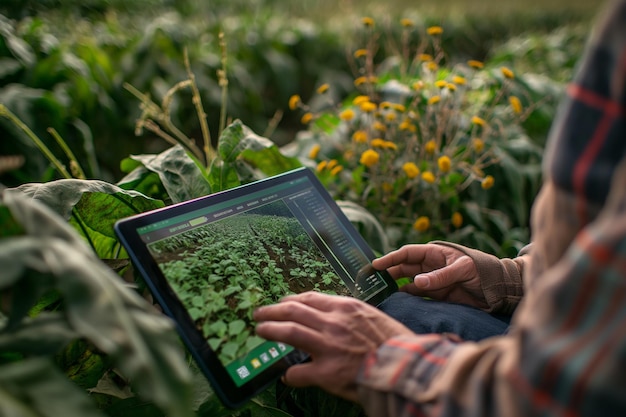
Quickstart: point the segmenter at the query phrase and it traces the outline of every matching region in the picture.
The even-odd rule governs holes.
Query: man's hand
[[[356,377],[366,355],[373,351],[390,338],[400,335],[413,334],[410,330],[371,305],[354,298],[327,295],[313,292],[285,297],[279,304],[258,308],[253,316],[259,323],[256,328],[257,335],[266,339],[284,342],[310,354],[312,362],[290,366],[284,377],[284,383],[296,387],[317,385],[331,393],[353,401],[357,401]]]
[[[414,282],[400,289],[414,295],[429,297],[438,300],[464,304],[484,309],[488,308],[477,271],[472,259],[459,250],[451,247],[434,244],[413,244],[404,246],[377,259],[372,262],[374,268],[381,270],[386,268],[395,279],[406,277],[412,278]]]

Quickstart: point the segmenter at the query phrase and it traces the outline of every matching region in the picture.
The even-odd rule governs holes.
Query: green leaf
[[[60,313],[46,313],[33,318],[23,320],[20,326],[7,329],[0,330],[0,351],[17,351],[29,354],[42,355],[51,355],[56,353],[64,346],[77,337],[77,333],[70,327],[67,321]]]
[[[147,169],[137,161],[132,161],[139,165],[119,181],[116,185],[126,190],[133,190],[155,199],[166,201],[170,199],[164,187],[158,174]]]
[[[236,187],[241,184],[237,171],[232,164],[227,164],[220,160],[216,159],[212,161],[209,171],[208,178],[212,192],[217,192]]]
[[[230,188],[239,184],[241,177],[245,177],[250,180],[259,179],[277,174],[300,167],[302,163],[296,158],[284,156],[273,142],[254,133],[251,129],[244,125],[238,120],[234,120],[223,132],[219,139],[218,152],[220,161],[214,161],[209,172],[209,180],[214,192]]]
[[[6,190],[5,194],[20,192],[45,204],[72,224],[77,230],[91,245],[100,258],[116,258],[120,245],[113,228],[115,222],[119,219],[164,206],[163,202],[149,198],[140,193],[133,191],[124,190],[114,185],[102,181],[69,179],[35,184],[25,184],[15,188]]]
[[[241,152],[241,159],[251,166],[259,170],[267,176],[277,175],[281,173],[301,167],[302,165],[297,158],[288,157],[282,154],[277,146],[273,144],[266,147],[251,146]],[[251,142],[251,144],[258,145],[262,145],[259,143]]]
[[[29,236],[0,239],[0,267],[4,271],[0,276],[0,287],[15,286],[23,282],[29,283],[31,289],[23,287],[19,291],[36,292],[48,291],[51,287],[59,292],[64,302],[64,313],[70,329],[80,337],[90,341],[98,350],[111,357],[115,365],[132,383],[142,397],[150,399],[170,415],[190,416],[189,400],[191,395],[190,374],[180,343],[171,320],[155,311],[153,307],[129,287],[97,257],[84,243],[78,234],[60,217],[41,204],[16,192],[11,193],[5,191],[0,202],[6,205]],[[47,375],[42,374],[37,376],[44,381]],[[67,397],[56,393],[58,399]],[[40,391],[35,395],[43,397]]]
[[[132,397],[116,401],[104,409],[108,417],[165,417],[164,413],[161,411],[152,403],[147,402],[136,397]]]
[[[234,342],[228,342],[223,345],[222,350],[222,354],[229,358],[235,358],[239,348],[238,344]]]
[[[182,146],[176,145],[157,155],[143,154],[145,155],[134,155],[131,158],[142,163],[145,168],[159,175],[159,177],[169,196],[174,203],[185,201],[212,193],[208,180],[203,176],[202,171],[194,161],[185,151]]]
[[[0,227],[0,238],[4,237],[20,235],[24,233],[24,230],[19,223],[17,223],[6,206],[0,206],[0,225],[3,227]]]
[[[246,323],[242,320],[236,320],[230,323],[229,324],[229,335],[233,336],[238,334],[244,330],[246,326]]]
[[[105,417],[81,390],[64,376],[49,359],[36,357],[0,366],[0,416],[31,416],[56,417],[60,416],[75,417]]]

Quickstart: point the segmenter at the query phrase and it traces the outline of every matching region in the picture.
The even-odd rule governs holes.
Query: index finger
[[[424,268],[422,264],[426,261],[427,256],[429,255],[430,249],[425,245],[413,244],[415,245],[406,245],[379,258],[372,261],[374,268],[381,270],[385,269],[390,273],[392,277],[397,278],[412,276],[419,273],[424,272]]]
[[[301,324],[307,327],[313,327],[324,320],[323,313],[324,311],[299,300],[307,297],[291,296],[286,296],[279,303],[260,307],[253,312],[254,320],[261,322],[266,321],[289,321]]]
[[[341,299],[347,298],[342,296],[326,294],[315,291],[309,291],[304,293],[289,295],[283,298],[280,302],[294,301],[325,312],[331,311]]]
[[[426,255],[421,254],[422,250],[419,249],[419,245],[405,245],[400,248],[390,252],[372,261],[373,266],[378,269],[382,269],[401,264],[411,261],[411,262],[420,261],[419,258],[423,259]],[[411,259],[416,257],[419,259]]]

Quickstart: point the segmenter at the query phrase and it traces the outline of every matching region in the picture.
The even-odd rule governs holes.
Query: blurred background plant
[[[434,26],[418,29],[412,19],[403,18],[397,24],[402,27],[397,44],[387,46],[383,55],[379,54],[381,29],[377,29],[375,20],[366,16],[363,20],[362,46],[354,50],[351,57],[355,75],[354,90],[347,99],[335,104],[330,85],[326,83],[320,85],[310,103],[303,102],[299,95],[293,95],[289,102],[290,109],[299,111],[302,123],[308,127],[290,147],[303,160],[307,160],[336,199],[352,201],[363,206],[380,221],[393,248],[406,243],[446,239],[496,253],[519,250],[529,239],[523,228],[527,218],[528,203],[522,190],[530,184],[537,185],[540,175],[539,164],[542,148],[534,143],[524,131],[523,125],[539,104],[529,86],[510,68],[476,60],[457,62],[442,47],[443,27]],[[509,190],[509,202],[503,204],[488,196],[499,181],[519,191]],[[515,162],[514,150],[527,155],[523,170]],[[511,239],[504,251],[499,243],[504,235]],[[518,227],[518,234],[509,233],[513,225]]]
[[[2,0],[0,12],[0,182],[42,202],[68,222],[92,251],[149,301],[133,301],[119,311],[121,319],[153,309],[140,281],[134,281],[127,257],[111,227],[121,217],[217,191],[305,164],[314,168],[372,246],[379,251],[408,242],[440,238],[457,241],[500,255],[512,255],[528,238],[528,211],[540,182],[540,156],[557,103],[584,44],[589,20],[599,5],[580,0],[483,1],[479,3],[450,0],[425,1],[391,0],[386,2],[250,0],[88,0]],[[36,404],[56,404],[65,415],[86,415],[77,409],[98,408],[92,415],[145,416],[192,413],[201,416],[362,416],[360,408],[314,389],[296,390],[278,384],[239,410],[224,410],[195,366],[172,358],[142,357],[153,378],[165,384],[151,396],[149,384],[136,379],[129,364],[102,345],[96,335],[106,332],[107,316],[89,309],[83,313],[93,329],[88,335],[75,330],[67,314],[95,304],[101,279],[119,288],[116,278],[89,255],[73,236],[55,258],[86,265],[68,278],[65,270],[38,261],[49,243],[40,236],[47,230],[53,238],[66,229],[54,216],[24,217],[34,202],[12,201],[13,190],[0,200],[0,264],[12,273],[0,278],[0,358],[2,389],[22,398],[25,391]],[[177,351],[170,328],[164,324],[148,343]],[[5,294],[20,294],[20,302],[7,312]],[[58,286],[82,284],[83,291],[65,294]],[[105,297],[109,302],[129,296],[126,288]],[[149,328],[162,321],[153,316],[139,320]],[[189,395],[189,378],[186,368],[192,369],[194,392]],[[137,336],[127,330],[120,342]],[[379,16],[367,24],[360,16]],[[52,415],[59,408],[38,408]]]

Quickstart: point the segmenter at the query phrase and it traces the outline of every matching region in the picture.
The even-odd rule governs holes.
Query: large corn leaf
[[[0,330],[0,341],[19,352],[29,352],[23,343],[45,343],[52,348],[55,343],[60,344],[74,334],[91,342],[97,349],[110,357],[114,365],[130,380],[139,396],[151,400],[170,415],[191,416],[191,377],[179,340],[169,319],[160,314],[96,257],[79,236],[63,219],[38,202],[24,197],[21,193],[4,191],[0,205],[9,209],[12,218],[5,216],[4,220],[22,225],[21,233],[0,238],[0,293],[4,311],[8,314],[9,319]],[[63,301],[63,315],[39,315],[36,322],[26,317],[41,295],[56,290]],[[27,380],[21,389],[29,390],[34,382],[28,375],[34,372],[25,361],[18,361],[13,363],[15,375],[11,380]],[[63,396],[57,389],[37,392],[38,401],[52,403]],[[43,382],[53,377],[44,366],[39,376]],[[0,414],[5,415],[4,401],[0,401]],[[13,409],[7,408],[5,413],[13,413]],[[59,321],[62,316],[67,325]],[[0,395],[12,395],[3,391]],[[56,415],[71,415],[57,412]]]
[[[114,232],[114,223],[119,219],[165,206],[162,201],[149,198],[138,192],[125,190],[103,181],[67,179],[41,183],[26,184],[4,191],[8,194],[19,192],[45,204],[69,222],[86,240],[101,259],[110,259],[117,258],[121,250],[121,246]]]
[[[203,173],[199,164],[190,157],[180,145],[176,145],[156,155],[152,154],[136,155],[131,156],[132,159],[141,163],[145,169],[158,175],[171,200],[175,203],[210,194],[212,190]],[[131,173],[132,175],[121,181],[121,183],[136,181],[143,179],[145,171],[138,167],[139,172]]]

